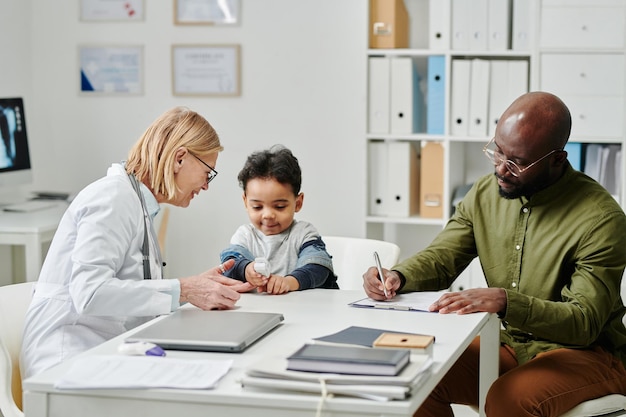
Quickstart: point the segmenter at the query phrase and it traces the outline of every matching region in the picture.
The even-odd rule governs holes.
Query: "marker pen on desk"
[[[126,355],[153,356],[166,356],[165,351],[159,346],[153,343],[147,342],[128,342],[121,344],[118,348],[118,352]]]

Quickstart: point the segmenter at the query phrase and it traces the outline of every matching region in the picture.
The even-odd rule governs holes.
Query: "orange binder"
[[[421,155],[420,195],[420,216],[426,218],[443,218],[443,206],[444,202],[443,195],[444,173],[444,148],[442,144],[437,142],[426,142],[422,144]]]
[[[370,38],[370,48],[409,48],[409,16],[403,0],[370,0],[370,28],[369,32]]]

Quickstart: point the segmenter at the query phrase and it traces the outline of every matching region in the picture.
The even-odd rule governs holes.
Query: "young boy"
[[[297,160],[290,150],[280,145],[275,145],[271,149],[252,153],[237,177],[243,190],[243,201],[251,223],[240,226],[231,239],[229,247],[220,254],[222,263],[232,258],[236,261],[234,266],[223,275],[256,285],[258,291],[274,294],[281,294],[293,291],[319,287],[337,289],[336,277],[333,272],[332,261],[318,232],[312,224],[294,219],[294,215],[302,208],[304,195],[300,192],[301,184],[301,170]]]

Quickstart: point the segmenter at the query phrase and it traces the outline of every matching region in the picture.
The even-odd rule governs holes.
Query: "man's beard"
[[[506,199],[517,199],[523,196],[530,198],[534,194],[542,190],[549,185],[542,181],[536,181],[534,182],[516,186],[513,190],[509,192],[504,191],[499,185],[498,187],[500,196]],[[497,174],[493,174],[498,178]]]

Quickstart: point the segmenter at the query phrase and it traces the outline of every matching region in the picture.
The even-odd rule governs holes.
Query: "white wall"
[[[125,159],[127,151],[151,121],[164,111],[176,105],[185,105],[203,114],[216,127],[225,148],[217,163],[218,176],[208,191],[195,198],[189,209],[174,208],[171,212],[166,254],[169,277],[193,274],[219,263],[219,253],[239,224],[247,221],[236,176],[249,152],[280,142],[290,147],[302,163],[305,204],[298,218],[313,222],[322,233],[364,236],[366,88],[367,2],[360,0],[242,0],[241,23],[235,27],[179,26],[173,24],[173,0],[147,1],[144,22],[86,23],[79,21],[79,1],[18,0],[0,0],[0,55],[14,57],[15,69],[6,73],[7,61],[3,57],[0,81],[0,96],[25,95],[28,126],[35,182],[24,190],[54,190],[74,192],[103,175],[110,163]],[[239,43],[242,51],[242,96],[234,98],[200,98],[174,97],[171,93],[171,44]],[[77,64],[77,47],[82,44],[144,44],[144,94],[140,96],[79,96],[79,70]]]
[[[33,109],[28,103],[33,98],[31,44],[32,33],[31,16],[31,5],[30,1],[8,0],[0,0],[0,57],[0,97],[23,96],[27,102],[25,112]],[[0,246],[0,285],[12,283],[11,272],[11,253],[8,246]],[[20,191],[4,189],[4,193],[11,193],[11,199]],[[3,190],[0,188],[0,201],[3,201]]]

